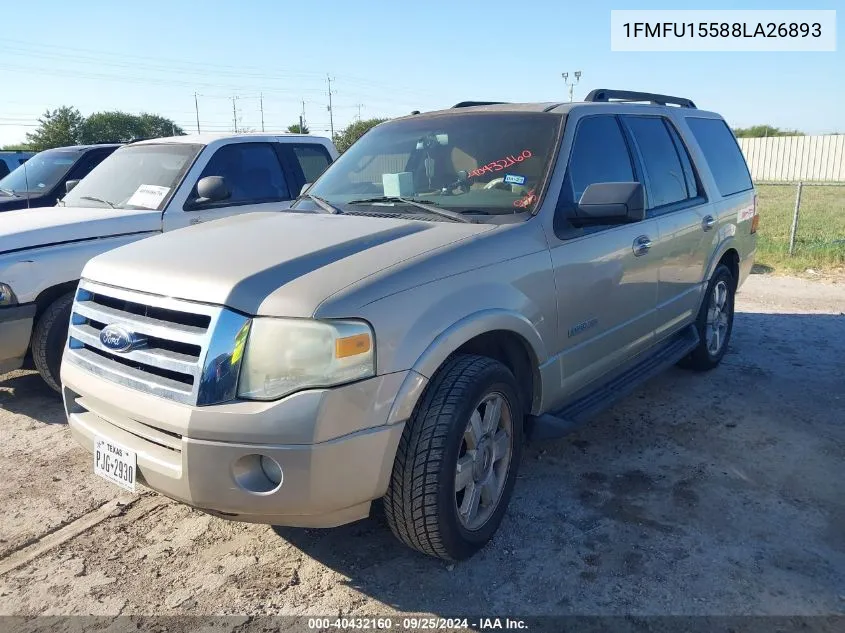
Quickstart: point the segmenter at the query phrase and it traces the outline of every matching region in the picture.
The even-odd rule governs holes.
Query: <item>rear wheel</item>
[[[504,365],[487,357],[460,355],[450,360],[438,371],[404,430],[397,453],[390,485],[384,500],[385,515],[394,534],[404,543],[426,554],[449,560],[468,558],[489,541],[499,526],[511,496],[521,455],[523,414],[514,377]]]
[[[31,346],[32,357],[35,366],[47,384],[57,392],[61,392],[60,371],[61,361],[68,334],[68,329],[74,293],[70,292],[62,296],[49,305],[40,317],[33,331]]]
[[[700,371],[712,369],[719,364],[726,352],[732,331],[734,316],[734,298],[736,282],[728,266],[720,264],[716,269],[708,286],[696,323],[700,338],[699,346],[681,362],[681,366]]]

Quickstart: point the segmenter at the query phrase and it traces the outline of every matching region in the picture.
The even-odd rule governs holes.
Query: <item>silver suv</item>
[[[526,438],[560,437],[660,370],[678,363],[699,371],[718,365],[730,340],[736,290],[749,273],[756,244],[756,198],[748,170],[731,131],[719,115],[697,109],[689,99],[597,89],[582,103],[496,104],[463,103],[448,110],[395,119],[378,126],[353,145],[286,211],[240,215],[133,243],[94,258],[86,266],[75,299],[61,373],[65,404],[74,437],[93,453],[94,472],[130,490],[137,482],[214,515],[237,520],[295,526],[330,527],[367,517],[374,500],[382,499],[388,523],[401,541],[425,553],[447,559],[467,558],[492,538],[508,506]]]

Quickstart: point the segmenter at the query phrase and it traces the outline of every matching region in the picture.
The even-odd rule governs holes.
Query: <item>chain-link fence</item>
[[[808,266],[845,266],[845,183],[756,183],[760,221],[758,245],[760,260],[787,261],[791,259]]]

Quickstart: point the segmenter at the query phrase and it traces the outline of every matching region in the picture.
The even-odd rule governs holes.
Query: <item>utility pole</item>
[[[574,77],[574,81],[570,83],[568,78],[570,73],[566,72],[562,73],[561,75],[569,89],[569,101],[572,102],[573,100],[573,94],[574,86],[578,84],[582,73],[581,71],[576,71],[573,73]]]
[[[200,125],[198,109],[198,97],[196,92],[194,93],[195,101],[195,107],[196,117],[197,131],[198,135],[200,132]]]
[[[262,133],[265,131],[264,124],[263,99],[263,93],[260,93],[260,100],[261,122],[261,129]]]
[[[330,118],[330,122],[331,138],[334,139],[333,113],[332,104],[332,95],[331,84],[332,80],[327,73],[328,91],[328,100],[329,98],[328,110]]]
[[[360,123],[361,119],[361,110],[363,106],[363,104],[357,104],[358,114],[358,120]]]
[[[301,113],[299,117],[300,131],[300,133],[304,134],[305,132],[305,102],[306,101],[302,100],[302,109]]]
[[[233,111],[233,120],[234,132],[236,135],[238,131],[237,128],[237,120],[236,101],[238,97],[233,95],[232,99]]]

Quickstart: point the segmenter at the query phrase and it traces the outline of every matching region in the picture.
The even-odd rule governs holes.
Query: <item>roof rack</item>
[[[605,89],[594,89],[585,97],[585,102],[608,102],[612,99],[614,100],[629,101],[648,102],[659,105],[673,104],[682,107],[695,109],[697,107],[692,100],[686,98],[652,93],[632,91]]]
[[[493,105],[497,105],[506,103],[507,102],[487,101],[463,101],[451,107],[453,108],[459,108],[479,106]]]

